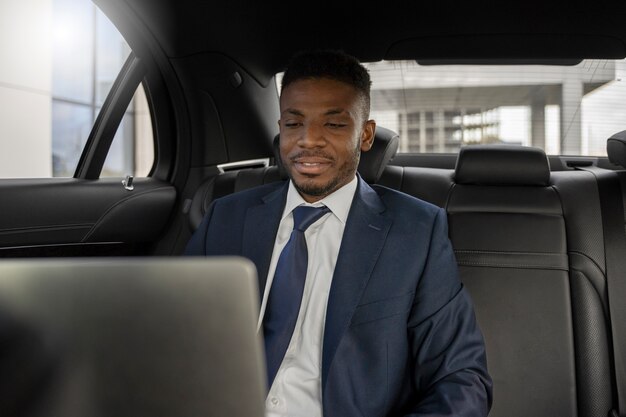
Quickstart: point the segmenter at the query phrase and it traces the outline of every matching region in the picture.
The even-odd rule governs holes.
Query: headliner
[[[507,1],[480,0],[458,4],[451,1],[385,1],[380,8],[369,8],[356,1],[321,1],[306,3],[285,4],[277,1],[231,0],[219,2],[212,0],[94,0],[118,25],[123,34],[128,35],[129,26],[142,22],[168,57],[173,58],[207,52],[225,54],[260,79],[265,79],[283,69],[289,56],[297,50],[312,48],[341,48],[366,63],[386,59],[398,59],[453,60],[479,59],[483,62],[496,58],[541,60],[546,59],[621,58],[626,57],[626,2],[548,2],[539,0]]]

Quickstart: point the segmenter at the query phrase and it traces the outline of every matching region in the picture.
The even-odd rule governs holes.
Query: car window
[[[154,148],[151,119],[144,89],[141,85],[137,90],[125,114],[113,140],[100,177],[116,177],[128,175],[141,176],[147,176],[151,170],[154,159]]]
[[[550,155],[606,156],[606,139],[616,132],[624,130],[626,117],[626,60],[584,60],[576,65],[420,65],[414,61],[384,61],[367,64],[372,80],[372,117],[380,125],[398,132],[400,136],[399,153],[456,153],[462,145],[502,143],[541,147]]]
[[[120,70],[131,51],[128,45],[108,18],[89,0],[27,0],[18,2],[1,2],[0,7],[0,49],[3,59],[0,69],[0,104],[4,110],[0,116],[0,178],[40,177],[67,177],[73,175],[82,151],[98,113]],[[154,159],[152,130],[144,88],[140,85],[113,142],[101,176],[148,175]]]

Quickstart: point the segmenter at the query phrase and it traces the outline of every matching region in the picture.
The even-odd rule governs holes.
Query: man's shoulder
[[[371,186],[385,204],[387,209],[404,212],[404,211],[413,212],[416,210],[435,215],[442,210],[442,208],[434,204],[400,191],[396,190],[380,185],[373,185]]]
[[[444,234],[447,234],[446,230],[447,226],[447,217],[444,209],[434,204],[400,191],[381,186],[373,186],[373,188],[381,200],[385,208],[385,215],[393,219],[393,229],[403,235],[405,235],[411,231],[416,232],[415,236],[421,237],[426,236],[431,234],[433,229],[443,227]]]
[[[219,198],[215,200],[217,203],[229,205],[236,204],[238,205],[243,204],[253,204],[261,201],[265,198],[277,192],[285,187],[286,183],[284,180],[270,183],[235,192]]]

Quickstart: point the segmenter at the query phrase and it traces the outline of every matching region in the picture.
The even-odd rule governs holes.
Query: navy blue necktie
[[[267,301],[264,319],[264,332],[268,379],[268,387],[270,387],[281,363],[290,341],[299,311],[306,277],[308,262],[308,252],[304,233],[308,227],[329,211],[328,207],[312,207],[300,206],[293,209],[294,227],[289,240],[280,255]]]

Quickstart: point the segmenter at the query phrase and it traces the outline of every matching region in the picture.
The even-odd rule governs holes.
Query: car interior
[[[312,5],[271,2],[213,2],[193,0],[93,0],[96,7],[115,25],[131,49],[86,136],[72,174],[63,178],[0,178],[0,257],[28,266],[37,258],[62,258],[67,262],[146,258],[180,260],[188,240],[215,199],[262,184],[289,180],[278,159],[279,77],[293,53],[308,49],[342,49],[375,68],[381,63],[409,62],[431,71],[477,65],[485,71],[521,64],[530,71],[546,65],[564,72],[592,60],[623,64],[626,54],[626,2],[541,2],[536,0],[504,2],[394,2],[371,6],[354,2],[318,2]],[[610,119],[615,128],[601,140],[601,153],[584,155],[573,152],[564,138],[555,154],[531,142],[484,141],[479,144],[461,140],[457,148],[434,152],[426,142],[408,148],[408,118],[398,122],[378,121],[373,149],[362,154],[357,172],[366,182],[398,190],[444,208],[463,284],[469,290],[486,344],[489,371],[493,379],[494,397],[490,417],[626,416],[626,209],[626,119]],[[146,175],[103,176],[103,167],[135,92],[140,84],[146,93],[154,145],[154,158]],[[447,87],[421,93],[425,99],[467,101],[474,106],[469,87]],[[401,99],[389,93],[373,91],[384,99],[374,106],[382,116],[385,104]],[[513,89],[503,95],[488,83],[479,90],[505,102]],[[591,80],[577,93],[581,96],[606,87]],[[562,120],[566,111],[580,118],[580,106],[568,111],[563,101],[557,111]],[[611,82],[623,86],[622,65]],[[567,87],[551,81],[551,88],[561,91]],[[626,102],[610,103],[611,107],[626,108]],[[514,90],[523,95],[536,86]],[[547,86],[545,104],[552,103]]]

